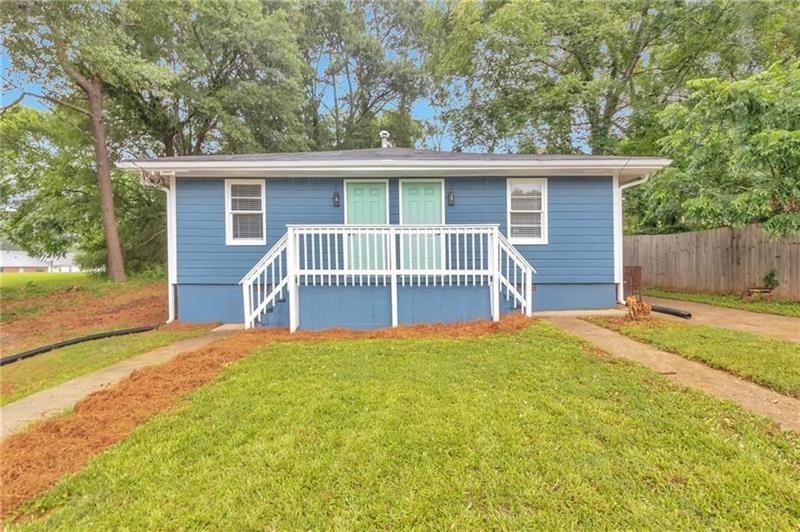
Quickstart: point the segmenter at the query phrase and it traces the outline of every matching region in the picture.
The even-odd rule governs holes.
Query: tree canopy
[[[768,232],[781,237],[800,230],[800,60],[785,66],[777,64],[764,72],[739,81],[727,81],[716,78],[694,80],[687,84],[691,92],[684,101],[669,106],[658,115],[665,134],[658,142],[664,154],[674,158],[673,165],[652,178],[650,186],[634,193],[626,205],[633,230],[645,232],[668,232],[741,225],[763,221]]]
[[[163,197],[112,168],[120,157],[341,149],[377,146],[379,130],[388,128],[398,146],[435,145],[445,137],[455,150],[658,155],[674,158],[674,166],[627,193],[628,230],[659,233],[761,221],[775,236],[798,230],[798,55],[800,51],[800,2],[796,0],[632,0],[624,2],[553,0],[406,0],[320,0],[275,2],[271,0],[66,0],[56,3],[22,0],[0,4],[4,49],[12,68],[3,77],[4,88],[48,105],[48,112],[6,103],[0,122],[2,165],[3,236],[36,255],[59,255],[76,246],[87,264],[119,272],[124,257],[130,272],[163,260]]]
[[[624,2],[515,0],[496,2],[461,0],[440,11],[431,31],[438,38],[429,64],[442,89],[451,94],[448,116],[457,145],[482,149],[559,152],[619,153],[619,140],[646,135],[656,112],[686,92],[686,80],[714,75],[726,78],[741,78],[798,51],[796,20],[781,2],[707,0],[699,2],[676,2],[672,0],[633,0]]]

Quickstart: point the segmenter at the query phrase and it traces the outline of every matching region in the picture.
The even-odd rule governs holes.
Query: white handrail
[[[245,328],[252,328],[260,317],[283,296],[283,292],[289,281],[287,273],[288,245],[288,236],[284,235],[241,280],[243,299]]]
[[[271,261],[276,253],[280,253],[285,247],[288,237],[288,233],[285,233],[273,246],[248,272],[238,284],[242,284],[248,278],[254,275],[267,263]]]
[[[523,256],[500,232],[497,223],[451,225],[288,225],[286,233],[241,280],[245,313],[245,326],[249,328],[281,300],[285,289],[289,298],[290,330],[296,330],[299,319],[299,286],[392,286],[392,324],[397,325],[396,299],[398,286],[490,286],[492,316],[496,321],[500,316],[500,295],[528,316],[532,311],[532,293],[534,269]]]

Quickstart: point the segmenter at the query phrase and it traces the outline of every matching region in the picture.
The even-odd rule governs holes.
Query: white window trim
[[[226,245],[231,246],[266,245],[266,209],[265,186],[265,180],[253,179],[225,179],[225,217]],[[231,186],[240,184],[250,185],[257,184],[261,187],[261,200],[262,230],[262,238],[233,238],[231,199]],[[250,213],[254,213],[257,211],[246,211]]]
[[[549,213],[548,196],[548,178],[507,178],[507,202],[506,206],[507,220],[507,237],[510,243],[517,245],[548,245],[548,217]],[[511,192],[513,183],[530,183],[542,185],[542,234],[540,238],[520,237],[511,237]]]
[[[438,225],[445,225],[446,221],[445,181],[444,178],[430,178],[426,179],[398,179],[398,215],[399,225],[404,225],[403,216],[403,185],[407,183],[411,184],[420,183],[436,183],[440,184],[441,196],[441,219]]]

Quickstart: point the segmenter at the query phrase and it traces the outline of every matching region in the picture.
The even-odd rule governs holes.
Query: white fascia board
[[[603,176],[618,175],[623,182],[645,175],[669,165],[672,160],[648,158],[629,158],[606,161],[559,160],[533,161],[475,161],[466,163],[445,161],[399,161],[389,160],[352,162],[336,160],[302,161],[127,161],[116,164],[121,169],[148,171],[172,171],[179,177],[387,177],[492,176],[533,176],[588,175]]]

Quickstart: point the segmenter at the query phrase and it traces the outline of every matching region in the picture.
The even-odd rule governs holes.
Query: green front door
[[[350,225],[384,225],[388,223],[387,214],[387,185],[385,181],[347,181],[345,185],[346,217],[346,223]],[[347,236],[347,255],[350,268],[359,269],[386,269],[386,246],[385,237],[375,234],[355,234]]]
[[[401,219],[403,225],[440,225],[444,223],[443,214],[443,183],[439,181],[402,181],[401,185]],[[404,235],[401,241],[403,253],[403,268],[408,269],[417,269],[422,270],[441,269],[443,262],[442,252],[443,248],[443,238],[441,234],[429,234],[424,236]]]

